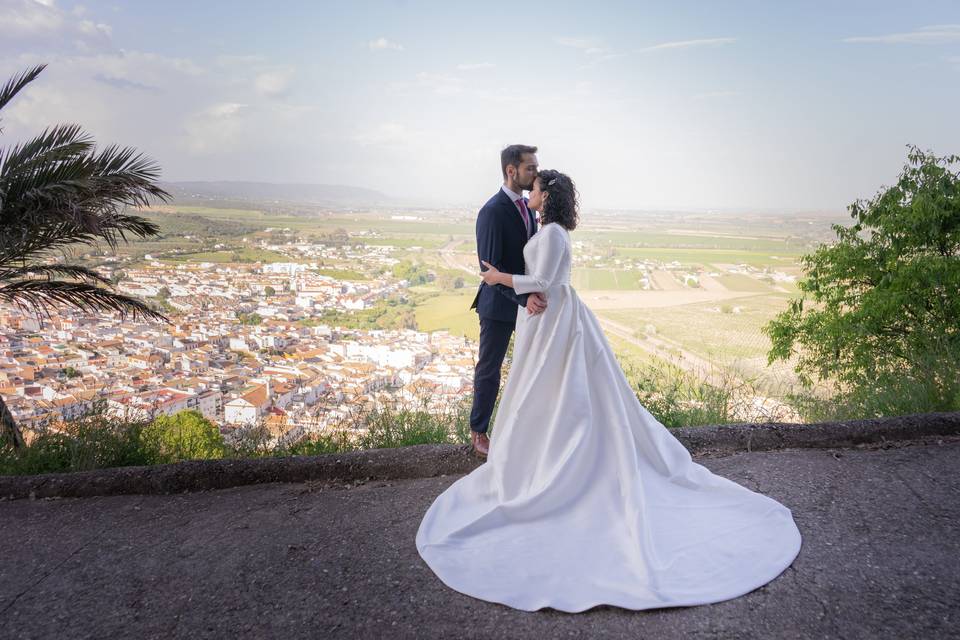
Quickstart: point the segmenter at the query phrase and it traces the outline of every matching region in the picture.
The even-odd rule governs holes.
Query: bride
[[[529,612],[546,607],[576,613],[604,603],[635,610],[712,603],[741,596],[772,580],[794,561],[802,539],[787,506],[717,475],[692,460],[687,450],[640,402],[625,377],[592,311],[582,302],[570,284],[571,248],[569,232],[577,226],[577,191],[569,177],[556,171],[541,171],[530,194],[529,207],[541,212],[542,227],[523,248],[527,274],[504,274],[485,262],[484,281],[511,287],[518,293],[543,292],[550,302],[544,312],[530,316],[518,308],[513,358],[494,423],[487,461],[440,493],[424,515],[415,539],[419,555],[447,586],[464,594]]]

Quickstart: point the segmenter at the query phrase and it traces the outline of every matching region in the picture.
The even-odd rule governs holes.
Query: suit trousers
[[[480,317],[479,354],[474,373],[474,388],[473,403],[470,416],[470,429],[483,434],[487,431],[500,385],[502,364],[509,344],[510,337],[515,328],[516,321],[506,322]]]

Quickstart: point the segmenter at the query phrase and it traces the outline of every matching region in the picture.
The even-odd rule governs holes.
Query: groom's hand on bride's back
[[[542,312],[546,309],[547,303],[546,299],[541,292],[533,292],[528,295],[526,309],[527,307],[528,314],[534,315]]]

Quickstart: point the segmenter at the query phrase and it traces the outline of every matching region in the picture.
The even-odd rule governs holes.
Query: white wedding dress
[[[513,277],[516,292],[544,291],[548,301],[546,312],[532,316],[518,306],[513,359],[491,431],[487,462],[449,486],[429,507],[419,527],[415,542],[421,557],[448,587],[471,596],[530,612],[545,607],[574,613],[602,604],[638,609],[696,605],[736,598],[772,580],[794,561],[802,539],[789,509],[774,500],[717,475],[692,460],[687,450],[640,402],[625,377],[595,317],[570,285],[571,251],[568,231],[554,222],[543,226],[523,249],[528,274]]]

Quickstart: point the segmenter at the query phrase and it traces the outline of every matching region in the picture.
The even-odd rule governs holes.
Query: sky
[[[411,0],[364,2],[130,1],[0,0],[0,82],[36,63],[50,66],[0,113],[0,148],[28,138],[54,123],[78,122],[101,144],[132,145],[161,164],[164,180],[230,180],[351,185],[374,189],[399,197],[478,208],[502,184],[498,152],[510,143],[536,144],[541,167],[558,169],[575,179],[584,207],[646,209],[838,211],[894,182],[905,163],[908,143],[943,156],[960,151],[960,0],[741,0],[515,3],[420,2]]]

